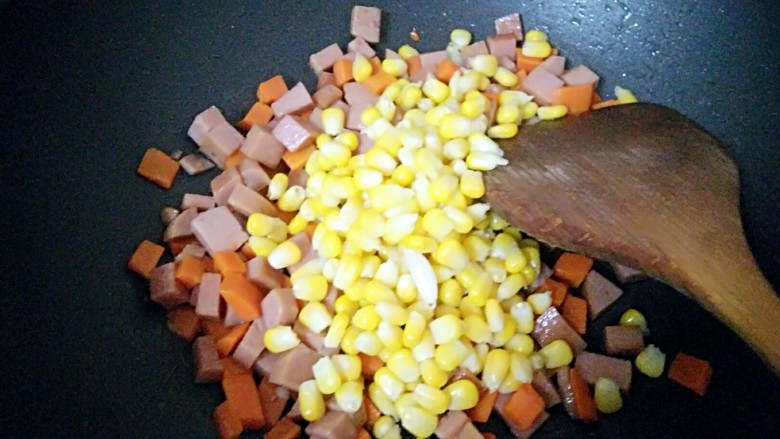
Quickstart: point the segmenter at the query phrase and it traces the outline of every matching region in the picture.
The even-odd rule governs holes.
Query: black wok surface
[[[135,168],[145,148],[195,150],[185,131],[195,114],[213,103],[235,121],[252,105],[256,83],[276,73],[284,74],[290,85],[301,78],[311,88],[316,80],[307,65],[308,55],[332,42],[348,43],[351,2],[252,1],[198,2],[0,1],[0,108],[2,255],[0,266],[0,437],[216,437],[210,414],[223,397],[218,385],[193,386],[189,345],[165,329],[165,312],[147,299],[145,282],[125,269],[127,259],[141,239],[159,240],[162,230],[157,213],[162,206],[177,205],[183,192],[205,192],[213,173],[189,179],[182,172],[168,192],[135,176]],[[776,291],[780,286],[780,94],[777,83],[780,60],[780,2],[647,0],[430,2],[371,2],[385,10],[380,49],[408,43],[412,27],[421,33],[420,50],[443,48],[452,28],[465,27],[481,38],[493,32],[493,18],[519,11],[526,27],[546,30],[572,66],[584,61],[602,76],[601,93],[609,97],[615,84],[629,87],[643,100],[669,105],[694,119],[724,142],[741,172],[743,221],[753,252]],[[570,420],[558,406],[536,437],[780,437],[780,382],[733,333],[686,298],[660,283],[649,281],[630,286],[622,299],[596,323],[589,340],[596,351],[601,349],[597,334],[630,306],[640,308],[650,320],[651,339],[671,357],[681,350],[710,360],[715,370],[708,396],[701,398],[664,378],[653,380],[637,374],[622,411],[587,426]],[[487,427],[503,436],[509,432],[497,421]]]

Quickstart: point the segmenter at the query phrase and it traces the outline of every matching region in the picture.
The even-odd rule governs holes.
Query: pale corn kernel
[[[324,399],[322,394],[318,389],[317,382],[313,379],[301,383],[298,388],[298,402],[301,415],[306,421],[313,422],[323,417],[326,410]]]
[[[394,325],[403,326],[408,321],[408,312],[401,304],[384,301],[382,301],[375,304],[375,310],[377,314],[379,314],[383,321],[386,321]]]
[[[426,177],[432,180],[437,177],[444,167],[443,163],[440,156],[430,148],[414,149],[411,155],[412,159],[411,167],[416,171],[425,174]]]
[[[387,97],[383,96],[374,104],[382,116],[385,120],[389,121],[393,120],[396,113],[396,106],[392,100]],[[386,131],[382,135],[387,134],[387,131],[391,131],[394,129],[392,127]]]
[[[469,146],[467,141],[462,138],[459,138],[450,140],[443,145],[443,154],[444,158],[451,160],[460,160],[464,159],[467,155],[469,150]]]
[[[444,304],[439,304],[434,311],[434,318],[439,318],[444,316],[451,315],[455,317],[460,318],[460,311],[456,306]]]
[[[400,243],[404,238],[408,236],[413,232],[418,219],[419,215],[415,213],[408,213],[394,216],[387,219],[385,233],[382,238],[386,243],[393,245]]]
[[[515,123],[505,123],[490,127],[487,131],[488,136],[492,138],[505,139],[514,137],[518,132],[518,125]]]
[[[392,399],[388,396],[379,384],[375,380],[368,386],[368,394],[370,399],[382,414],[398,418]],[[392,423],[396,422],[391,419],[393,418],[388,418]]]
[[[513,295],[506,299],[498,299],[500,302],[502,308],[506,313],[510,313],[513,306],[523,301],[523,297],[519,295]]]
[[[411,348],[412,354],[416,361],[421,362],[430,359],[434,358],[436,349],[431,332],[425,329],[419,343],[415,346]]]
[[[541,354],[538,353],[540,352],[533,352],[530,356],[529,354],[529,359],[531,362],[532,366],[534,370],[539,371],[544,369],[544,359]]]
[[[504,323],[504,313],[498,300],[494,299],[488,299],[485,305],[485,313],[487,322],[492,332],[499,332],[505,327]]]
[[[532,306],[533,312],[537,315],[541,315],[551,306],[552,302],[551,293],[548,291],[545,292],[535,293],[528,296],[526,300]]]
[[[435,319],[429,323],[429,328],[436,345],[440,345],[453,342],[459,339],[463,334],[463,322],[457,317],[453,315],[446,315]]]
[[[527,284],[531,284],[536,278],[537,274],[537,272],[535,268],[529,265],[525,266],[520,272],[524,277],[526,281]]]
[[[529,334],[533,331],[535,320],[532,305],[527,302],[521,302],[512,307],[511,312],[510,312],[515,321],[518,332],[522,334]]]
[[[516,295],[521,289],[527,285],[525,278],[522,274],[517,273],[513,273],[508,275],[504,281],[499,286],[497,290],[497,300],[502,301]]]
[[[488,77],[492,77],[496,74],[498,67],[498,60],[496,56],[492,55],[481,54],[472,57],[470,61],[472,68],[478,72]]]
[[[429,74],[422,86],[422,91],[424,95],[432,101],[437,104],[443,103],[449,97],[450,91],[449,87],[444,83],[440,81],[433,75]]]
[[[651,344],[646,346],[642,352],[635,358],[635,364],[638,370],[645,375],[654,378],[658,378],[663,372],[665,364],[666,355],[655,346]]]
[[[358,255],[343,255],[339,263],[334,277],[332,282],[334,286],[342,290],[344,290],[354,283],[359,277],[362,267],[362,258]]]
[[[377,119],[370,125],[366,127],[362,132],[371,139],[375,140],[385,133],[390,129],[394,127],[392,125],[389,121],[382,117]]]
[[[396,421],[388,415],[383,415],[378,418],[375,422],[372,431],[373,437],[380,439],[383,439],[390,432],[393,427],[397,427]]]
[[[261,256],[266,257],[275,249],[278,244],[274,241],[268,238],[264,237],[254,236],[250,236],[248,240],[248,244],[253,253],[257,256]]]
[[[421,225],[424,231],[435,238],[441,240],[452,231],[454,230],[455,225],[453,221],[446,215],[442,209],[434,208],[429,210],[423,215]]]
[[[445,281],[454,277],[457,272],[457,270],[451,268],[434,262],[435,263],[431,264],[434,271],[435,277],[437,283],[441,283]]]
[[[534,341],[529,335],[525,334],[515,334],[505,343],[504,347],[514,352],[516,352],[525,356],[529,355],[533,352],[534,346]]]
[[[253,236],[263,236],[267,237],[271,234],[284,223],[281,219],[257,212],[251,214],[247,220],[246,228],[248,233]]]
[[[403,110],[407,111],[415,108],[423,97],[423,92],[420,86],[413,84],[409,84],[403,88],[397,97],[396,102]],[[411,118],[418,113],[414,113],[409,117]]]
[[[459,114],[448,113],[450,114],[444,114],[440,121],[439,128],[439,134],[442,138],[447,139],[463,138],[467,137],[475,131],[474,124],[472,120],[466,116]]]
[[[475,227],[475,223],[472,217],[465,212],[463,207],[452,205],[443,206],[444,213],[448,215],[454,225],[454,230],[459,234],[464,235],[470,232]],[[457,193],[451,200],[460,204],[460,198]],[[463,204],[467,203],[464,199]],[[468,250],[467,255],[468,257]]]
[[[451,31],[450,36],[450,41],[456,45],[456,47],[461,48],[469,45],[472,39],[472,35],[470,31],[463,29],[459,28]]]
[[[360,379],[362,370],[362,366],[360,357],[356,355],[337,354],[330,357],[330,358],[341,379],[344,383]]]
[[[440,264],[456,270],[461,270],[466,267],[469,261],[468,253],[461,243],[456,239],[447,239],[440,243],[440,244],[432,255],[433,260]]]
[[[467,251],[471,260],[479,262],[486,260],[490,252],[490,244],[486,239],[474,233],[470,234],[464,239],[463,244]]]
[[[493,334],[490,344],[495,347],[501,347],[505,345],[516,333],[516,325],[510,314],[509,318],[505,318],[505,324],[503,328],[498,332]]]
[[[355,170],[354,175],[355,184],[358,189],[364,191],[368,190],[381,184],[383,180],[382,172],[376,169],[366,167],[362,167]]]
[[[475,315],[469,315],[463,319],[465,330],[464,335],[470,340],[475,343],[489,342],[491,340],[492,336],[490,328],[485,320],[481,316]]]
[[[412,303],[416,301],[418,296],[416,287],[412,278],[410,274],[404,273],[399,276],[399,280],[396,289],[396,293],[400,301],[407,304]]]
[[[508,160],[494,153],[482,152],[477,151],[469,153],[466,159],[466,162],[470,169],[481,171],[487,171],[495,169],[498,166],[502,166],[508,164]]]
[[[401,57],[403,59],[407,59],[414,56],[418,55],[419,53],[415,48],[407,44],[408,45],[403,45],[399,48],[397,52]]]
[[[549,57],[552,51],[552,48],[549,42],[545,40],[539,41],[527,40],[523,43],[521,51],[522,55],[529,57],[538,58],[544,58]]]
[[[373,279],[366,282],[364,292],[365,299],[370,303],[375,304],[381,302],[397,302],[396,296],[391,287],[386,284],[381,282],[377,279]],[[369,313],[372,317],[376,311],[376,310]]]
[[[326,296],[329,288],[327,279],[322,274],[308,274],[310,275],[295,276],[293,281],[291,278],[293,293],[297,299],[308,301],[322,301]]]
[[[336,167],[345,167],[347,166],[352,155],[352,153],[348,146],[335,141],[330,141],[324,143],[320,149],[321,156],[328,159]]]
[[[439,300],[444,304],[457,307],[460,303],[463,296],[463,289],[456,279],[448,279],[440,284],[439,291]]]
[[[326,261],[321,258],[316,258],[308,261],[303,264],[296,269],[290,276],[290,280],[292,284],[296,283],[302,278],[312,275],[318,275],[322,272],[324,265]]]
[[[354,380],[345,382],[336,390],[334,396],[337,403],[341,409],[347,413],[355,413],[360,409],[363,403],[364,385],[363,381]]]
[[[346,117],[343,109],[335,107],[330,107],[322,110],[321,117],[322,126],[325,133],[331,136],[335,136],[339,134],[343,131]]]
[[[283,173],[276,173],[271,179],[267,191],[267,198],[270,200],[276,200],[287,190],[288,184],[289,179],[287,175]]]
[[[616,86],[614,90],[617,100],[622,104],[630,103],[634,103],[638,102],[636,97],[631,90],[618,86]]]
[[[620,326],[634,326],[638,327],[645,336],[649,335],[649,330],[646,318],[641,312],[633,308],[630,308],[623,313],[620,318],[619,322]]]
[[[477,279],[478,275],[482,271],[482,267],[479,264],[471,262],[467,267],[462,270],[456,275],[456,279],[463,288],[468,289],[472,287]]]
[[[401,418],[401,425],[408,431],[417,437],[427,437],[432,436],[438,425],[438,418],[436,415],[425,409],[420,407],[412,407],[407,409]]]
[[[319,333],[329,327],[332,322],[333,318],[325,305],[321,302],[309,302],[299,311],[298,319],[302,324],[314,332]]]
[[[436,348],[434,357],[439,367],[448,372],[450,372],[456,368],[468,357],[471,352],[468,346],[459,340],[455,340],[438,346]]]
[[[415,399],[414,394],[410,391],[401,394],[394,404],[397,414],[402,418],[404,413],[409,409],[413,407],[418,407],[420,406]],[[414,390],[412,389],[408,389],[408,387],[416,388],[417,383],[409,383],[406,390]]]
[[[540,106],[537,110],[537,115],[540,120],[552,120],[564,117],[568,112],[568,108],[564,105],[552,105],[548,106]]]
[[[391,100],[395,100],[402,89],[407,83],[402,79],[398,79],[388,86],[382,93],[379,97],[385,97]],[[381,69],[381,63],[380,66]]]
[[[273,353],[280,353],[291,349],[300,344],[300,339],[290,326],[281,325],[270,328],[265,332],[263,339],[266,348]]]
[[[384,366],[375,371],[374,378],[374,383],[378,384],[382,390],[391,400],[395,400],[400,396],[404,389],[404,384],[388,367]]]
[[[416,311],[410,311],[408,317],[407,321],[403,331],[403,345],[409,348],[414,348],[420,341],[427,322],[423,315]]]
[[[407,64],[404,59],[392,58],[387,58],[382,61],[381,66],[383,71],[395,77],[399,77],[406,73],[407,69]]]
[[[496,82],[505,87],[514,87],[517,83],[519,79],[517,74],[502,66],[499,66],[494,74],[493,78]]]
[[[520,90],[504,90],[499,93],[498,98],[498,104],[501,106],[506,105],[520,107],[524,106],[528,103],[532,102],[533,97]]]
[[[490,274],[493,281],[499,283],[503,282],[507,276],[507,271],[504,266],[504,261],[497,258],[491,258],[493,257],[487,259],[484,263],[484,267],[486,271]]]
[[[329,348],[338,348],[349,324],[349,315],[342,313],[337,313],[333,319],[323,340],[323,346]]]
[[[382,350],[384,346],[378,335],[373,331],[362,331],[355,339],[354,345],[358,352],[373,356],[378,355]]]
[[[423,383],[419,383],[414,390],[414,396],[418,404],[434,414],[438,415],[444,413],[448,409],[450,402],[450,395],[439,388]]]
[[[552,342],[543,347],[539,350],[539,354],[544,358],[545,368],[552,369],[570,364],[573,359],[573,353],[571,348],[566,341],[558,339]]]
[[[390,356],[386,364],[387,368],[396,375],[399,379],[405,383],[409,383],[417,381],[420,377],[420,370],[418,362],[413,358],[411,350],[405,348],[401,348],[390,355]]]
[[[287,240],[278,245],[268,256],[268,264],[277,269],[285,268],[300,261],[301,257],[301,251],[297,244],[293,241]]]
[[[521,109],[519,107],[512,105],[502,105],[498,107],[496,114],[496,122],[499,124],[516,124],[521,119],[522,115]]]
[[[510,354],[509,365],[510,373],[519,383],[531,383],[533,379],[534,368],[528,355],[517,352],[511,352]]]
[[[399,326],[394,325],[386,321],[381,321],[376,331],[377,335],[384,346],[392,352],[403,347],[403,329]]]
[[[428,98],[424,97],[417,103],[417,108],[426,113],[425,116],[425,122],[428,123],[428,117],[427,113],[435,107],[435,103],[431,100]]]
[[[487,343],[483,343],[477,343],[474,350],[480,365],[480,373],[484,366],[487,356],[491,349],[491,346]],[[478,372],[473,372],[476,373]]]
[[[312,367],[312,370],[317,387],[320,392],[325,395],[329,395],[335,393],[342,385],[342,379],[330,357],[326,356],[322,356]]]
[[[613,379],[601,377],[597,379],[594,389],[594,401],[599,412],[607,414],[615,413],[621,409],[623,405],[622,397],[620,389]]]
[[[447,410],[467,410],[476,406],[479,399],[479,392],[475,384],[471,381],[467,379],[459,379],[446,386],[443,390],[450,395],[450,403]]]
[[[449,378],[448,374],[438,366],[433,358],[429,358],[420,362],[420,371],[423,382],[428,385],[438,389],[442,388],[447,382]]]
[[[398,164],[393,156],[385,150],[380,148],[371,148],[366,154],[366,165],[380,171],[384,175],[389,176]]]
[[[298,210],[306,197],[305,189],[297,184],[288,188],[282,195],[277,202],[279,209],[285,212],[294,212]]]

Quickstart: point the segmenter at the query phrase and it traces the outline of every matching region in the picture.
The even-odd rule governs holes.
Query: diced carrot
[[[377,356],[372,356],[361,353],[358,354],[362,364],[362,376],[369,379],[372,378],[377,370],[384,366],[383,361]]]
[[[372,66],[372,73],[381,70],[381,61],[378,56],[375,56],[371,58],[370,57],[369,61]]]
[[[283,221],[288,224],[297,214],[297,212],[289,212],[281,211],[282,210],[278,211],[276,216]]]
[[[237,150],[227,158],[224,165],[224,169],[232,168],[237,166],[247,157],[239,150]]]
[[[371,439],[371,436],[369,432],[363,428],[360,428],[358,431],[357,436],[356,434],[355,439]]]
[[[598,417],[595,402],[591,394],[588,384],[576,368],[573,367],[569,369],[569,379],[572,391],[576,413],[579,419],[585,422],[592,422],[596,421]]]
[[[418,72],[422,68],[421,59],[419,55],[415,55],[406,59],[407,67],[407,72],[409,76],[413,75]]]
[[[460,67],[450,59],[445,59],[436,66],[435,72],[435,76],[441,81],[445,83],[449,83],[449,81],[452,76]]]
[[[597,110],[617,105],[621,104],[620,103],[617,99],[612,99],[600,102],[591,105],[591,109],[593,110]]]
[[[554,277],[566,281],[567,283],[577,289],[585,279],[592,267],[593,263],[593,259],[584,255],[568,252],[564,252],[556,262],[553,268]]]
[[[223,378],[222,383],[222,387],[230,408],[237,416],[241,422],[243,428],[252,430],[261,429],[265,424],[265,420],[258,391],[252,375],[236,375]]]
[[[204,255],[201,260],[204,268],[204,272],[214,273],[218,272],[214,264],[213,258],[207,255]]]
[[[257,97],[260,102],[264,104],[269,105],[275,101],[287,92],[288,88],[282,76],[281,75],[277,75],[267,80],[260,83],[257,90]]]
[[[316,225],[312,223],[309,223],[304,230],[304,231],[308,236],[310,240],[312,239],[315,228],[316,230]]]
[[[251,375],[252,371],[248,369],[241,364],[236,361],[233,357],[227,356],[219,360],[223,367],[223,378],[228,377],[240,375]]]
[[[483,432],[482,434],[484,438],[485,439],[497,439],[496,435],[492,433],[488,432]]]
[[[669,378],[692,391],[702,396],[705,395],[710,382],[713,371],[709,362],[687,354],[680,352],[675,357],[670,366],[668,373]]]
[[[470,409],[466,410],[466,413],[473,422],[478,422],[482,423],[487,422],[490,415],[494,407],[496,400],[499,396],[499,392],[484,392],[479,399],[476,406]]]
[[[594,88],[591,98],[591,105],[599,103],[603,100],[596,90]]]
[[[517,83],[513,86],[510,88],[513,90],[521,90],[522,88],[523,83],[527,77],[527,72],[523,69],[519,69],[516,74],[518,78],[518,79]]]
[[[583,299],[570,294],[565,299],[559,309],[562,316],[571,327],[577,331],[580,335],[584,335],[586,331],[588,311],[587,305],[587,301]]]
[[[590,109],[593,90],[593,84],[578,85],[559,87],[553,91],[553,104],[561,104],[566,106],[570,114],[578,115],[588,111]]]
[[[228,401],[225,401],[217,406],[213,414],[214,421],[216,425],[220,439],[238,439],[243,430],[242,424],[240,420],[230,408]]]
[[[192,255],[187,255],[176,265],[175,278],[185,286],[188,288],[192,288],[200,283],[204,268],[202,260]]]
[[[526,56],[522,54],[521,48],[516,48],[516,66],[517,70],[525,70],[526,73],[530,73],[544,61],[543,59],[539,58],[535,58]]]
[[[250,326],[250,322],[246,322],[236,326],[231,329],[224,335],[217,340],[217,349],[221,357],[226,357],[231,354],[245,334]]]
[[[214,260],[215,268],[224,276],[231,274],[245,274],[247,271],[247,267],[244,261],[239,254],[239,253],[231,251],[226,251],[222,252],[216,252],[214,255]]]
[[[240,317],[246,321],[251,321],[261,316],[260,303],[262,299],[262,294],[256,285],[250,281],[242,274],[229,274],[224,276],[220,286],[220,294],[224,299],[235,311]]]
[[[371,75],[369,78],[368,78],[363,81],[363,85],[371,91],[375,95],[379,95],[391,84],[395,82],[396,78],[388,73],[382,70],[381,70]]]
[[[170,330],[191,343],[193,341],[200,331],[201,327],[199,318],[195,313],[194,309],[190,306],[182,306],[169,310],[167,317],[167,325]]]
[[[378,408],[374,405],[369,396],[367,390],[364,394],[363,404],[364,404],[366,412],[366,426],[372,427],[374,424],[382,415]]]
[[[170,188],[177,173],[180,166],[178,162],[160,150],[155,148],[149,148],[145,153],[137,169],[137,173],[152,182],[166,189]]]
[[[192,236],[187,237],[175,238],[167,242],[168,248],[171,254],[174,256],[178,255],[187,245],[192,244],[199,244],[198,239]]]
[[[523,430],[527,429],[532,426],[537,417],[545,410],[545,403],[543,398],[538,393],[531,384],[526,384],[521,385],[512,395],[503,407],[503,413],[508,422],[512,422]]]
[[[274,115],[272,108],[267,104],[260,102],[256,102],[250,109],[241,121],[237,124],[238,128],[246,132],[250,130],[252,125],[264,125],[268,124]]]
[[[552,306],[559,307],[563,303],[566,298],[568,294],[568,285],[563,282],[557,281],[549,277],[544,283],[535,290],[535,292],[543,292],[550,291],[552,300]]]
[[[164,251],[164,247],[147,240],[143,240],[136,249],[132,255],[128,263],[128,268],[147,279],[149,278],[151,273],[157,265]]]
[[[283,154],[282,159],[287,165],[291,170],[295,170],[303,168],[312,152],[316,149],[316,145],[312,144],[309,146],[292,151],[287,151]]]
[[[229,333],[231,329],[225,326],[220,320],[208,318],[202,318],[201,321],[201,326],[205,334],[211,336],[216,340],[220,339],[224,336]]]
[[[288,417],[282,419],[267,432],[263,435],[264,439],[296,439],[300,437],[301,433],[301,427]]]
[[[334,82],[338,87],[342,87],[344,84],[353,80],[353,76],[352,69],[353,62],[348,59],[339,59],[334,63],[333,68]]]
[[[278,386],[270,382],[268,377],[264,375],[258,387],[261,403],[266,420],[267,425],[272,426],[279,422],[290,396],[284,397],[277,393]]]

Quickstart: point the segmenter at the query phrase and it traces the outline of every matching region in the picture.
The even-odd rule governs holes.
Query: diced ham
[[[318,89],[312,96],[313,101],[318,108],[323,109],[327,108],[335,102],[341,99],[344,94],[340,88],[335,85],[331,84]],[[351,82],[344,85],[354,84]]]
[[[254,365],[253,368],[257,373],[265,377],[270,376],[277,361],[281,354],[273,353],[268,350],[263,350]]]
[[[546,408],[549,408],[561,402],[560,396],[558,391],[549,378],[543,371],[536,371],[533,375],[532,385],[534,388],[540,395],[544,399]]]
[[[489,53],[497,57],[507,57],[514,61],[516,57],[517,40],[514,34],[499,34],[489,36],[486,41]]]
[[[218,206],[222,206],[226,205],[229,197],[234,187],[238,184],[242,182],[240,174],[234,166],[225,170],[210,181],[210,186],[213,197]]]
[[[288,187],[297,186],[295,185],[305,188],[309,177],[304,168],[299,168],[301,169],[291,170],[288,174]]]
[[[333,108],[338,108],[344,111],[345,114],[348,114],[350,110],[351,106],[342,100],[340,100],[335,102],[330,106]]]
[[[313,144],[318,132],[318,130],[311,123],[296,116],[287,115],[282,118],[272,132],[275,138],[289,151],[295,151]]]
[[[570,370],[569,366],[563,366],[558,369],[556,373],[556,378],[562,402],[563,402],[565,410],[572,419],[579,419],[575,406],[573,390],[570,381]]]
[[[347,121],[346,119],[345,127],[352,130],[359,131],[365,128],[360,119],[361,114],[364,110],[372,105],[368,103],[362,103],[360,104],[351,105],[349,112],[347,114]]]
[[[265,349],[264,338],[267,327],[263,318],[258,318],[253,321],[233,353],[233,358],[239,363],[250,370],[260,354]]]
[[[319,437],[323,439],[354,439],[357,435],[357,428],[353,424],[350,418],[345,412],[339,411],[329,411],[321,418],[312,422],[306,427],[305,432],[311,437]]]
[[[334,43],[311,55],[310,54],[309,63],[310,67],[317,73],[330,69],[333,65],[344,53],[337,43]]]
[[[221,168],[223,168],[227,158],[240,148],[244,141],[243,135],[232,125],[226,121],[221,122],[208,132],[204,138],[200,147],[199,151],[205,155]]]
[[[211,196],[189,193],[185,193],[182,199],[181,209],[184,210],[194,207],[200,211],[207,210],[215,207],[216,205],[214,198]]]
[[[313,378],[312,366],[318,361],[321,356],[304,344],[302,343],[295,347],[280,354],[275,363],[269,377],[270,382],[294,391],[297,391],[300,384]]]
[[[175,266],[173,262],[170,262],[157,267],[150,273],[150,281],[149,283],[151,300],[160,304],[167,309],[189,302],[190,291],[175,278]]]
[[[419,74],[421,71],[425,74],[429,73],[433,73],[438,65],[440,63],[448,58],[447,52],[444,49],[439,51],[428,52],[420,54],[420,62],[421,66]]]
[[[351,106],[367,103],[374,106],[380,97],[373,94],[366,86],[361,83],[355,82],[349,82],[343,85],[344,93],[344,100]]]
[[[507,419],[504,415],[504,407],[512,396],[512,393],[500,394],[496,401],[495,410],[505,422],[514,436],[519,439],[529,439],[541,426],[550,416],[547,411],[543,411],[529,428],[522,430],[519,426]]]
[[[539,345],[543,347],[552,342],[559,339],[566,341],[571,348],[575,355],[583,351],[587,345],[580,335],[568,324],[555,307],[551,307],[536,319],[536,323],[532,335]]]
[[[438,426],[435,431],[436,436],[441,439],[454,439],[458,437],[458,435],[465,426],[471,422],[465,412],[458,410],[449,410],[440,420]]]
[[[575,361],[575,367],[587,382],[594,386],[598,378],[609,378],[613,380],[623,392],[627,392],[630,387],[632,375],[632,365],[631,361],[606,356],[585,351],[577,355]]]
[[[615,262],[611,262],[610,264],[619,282],[623,283],[623,284],[635,282],[646,279],[648,276],[644,272],[622,264]]]
[[[335,314],[335,302],[339,296],[339,292],[338,288],[331,283],[329,283],[329,287],[326,296],[322,301],[326,306],[329,311],[333,314]]]
[[[367,58],[373,58],[376,54],[375,50],[366,42],[366,40],[359,36],[353,39],[348,45],[348,51],[360,54]]]
[[[317,76],[318,79],[316,87],[316,91],[328,85],[335,85],[335,80],[333,74],[329,72],[320,72]]]
[[[499,66],[503,67],[512,72],[515,73],[517,72],[517,67],[516,62],[511,59],[511,58],[505,56],[502,56],[498,57]]]
[[[212,169],[215,165],[211,161],[196,153],[186,155],[178,161],[182,169],[190,176],[199,174]]]
[[[311,96],[305,86],[302,82],[298,82],[295,86],[290,89],[271,105],[274,112],[275,117],[281,117],[285,115],[296,115],[311,110],[314,106]]]
[[[226,207],[222,206],[201,213],[192,221],[191,226],[195,236],[212,256],[217,252],[224,251],[236,251],[243,243],[247,241],[248,236],[239,222]]]
[[[542,62],[539,67],[543,68],[549,72],[556,76],[561,76],[564,71],[566,58],[561,56],[551,55]]]
[[[271,267],[266,258],[262,256],[257,256],[247,262],[247,271],[246,275],[249,280],[266,290],[270,290],[281,287],[283,274],[280,270],[275,269]]]
[[[497,34],[512,34],[518,42],[523,39],[523,31],[519,13],[513,13],[499,18],[495,20],[495,28]]]
[[[226,303],[225,310],[224,323],[226,327],[231,327],[239,325],[245,322],[245,319],[240,316],[233,307]]]
[[[202,274],[200,283],[194,287],[195,292],[192,293],[197,295],[197,301],[195,310],[196,314],[202,317],[217,319],[220,317],[220,306],[221,300],[220,291],[221,275],[217,273],[212,273],[206,272]]]
[[[489,50],[487,45],[485,41],[478,41],[471,44],[460,49],[460,53],[464,60],[472,57],[478,55],[484,55],[489,54]]]
[[[547,264],[542,263],[541,269],[539,274],[537,277],[527,288],[530,291],[534,291],[542,285],[548,279],[552,276],[553,272],[551,268]]]
[[[366,135],[362,133],[358,134],[359,144],[357,149],[356,154],[365,154],[374,144],[374,140],[370,138]]]
[[[195,383],[211,383],[218,382],[222,379],[224,370],[222,363],[220,362],[215,340],[212,336],[206,335],[197,338],[193,344],[193,353],[195,369]]]
[[[245,156],[258,162],[270,168],[277,167],[286,149],[271,133],[269,128],[257,125],[253,125],[250,129],[243,145],[241,151]]]
[[[322,109],[316,106],[309,115],[308,122],[318,130],[321,131],[325,131],[322,123]],[[335,101],[338,102],[340,101]]]
[[[247,158],[242,161],[239,165],[238,170],[244,184],[246,186],[252,190],[259,191],[266,188],[270,182],[270,178],[267,172],[260,165],[257,161]]]
[[[564,82],[556,76],[547,70],[536,68],[527,76],[522,85],[522,90],[534,96],[541,105],[551,105],[553,97],[553,91],[558,88],[564,86]]]
[[[352,52],[348,52],[340,57],[341,60],[345,60],[354,61],[357,55],[356,53]]]
[[[366,423],[367,419],[367,415],[366,411],[365,404],[361,404],[361,405],[356,411],[352,413],[344,411],[339,405],[335,398],[331,398],[326,401],[326,409],[330,411],[338,411],[345,412],[349,416],[351,421],[356,428],[360,428]]]
[[[261,303],[262,313],[262,317],[267,327],[272,327],[280,325],[292,325],[295,321],[298,313],[298,309],[296,299],[291,289],[287,288],[275,288],[268,293],[263,299]]]
[[[192,256],[200,259],[206,254],[205,248],[197,244],[187,244],[178,255],[175,256],[174,261],[178,262],[187,256]]]
[[[606,326],[604,329],[604,341],[605,349],[608,355],[615,356],[632,357],[638,355],[645,347],[643,336],[640,328],[635,326]]]
[[[467,422],[456,437],[456,439],[484,439],[484,437],[480,431],[476,427],[472,422]]]
[[[369,43],[378,43],[380,38],[381,20],[381,10],[375,7],[361,6],[353,6],[351,18],[350,32],[353,37],[360,37]]]
[[[313,332],[299,321],[295,321],[293,327],[293,331],[298,335],[302,342],[304,344],[320,355],[325,356],[329,356],[337,354],[340,348],[329,348],[324,346],[324,335],[319,333]]]
[[[211,130],[220,123],[225,122],[225,118],[217,107],[211,106],[196,116],[188,130],[188,135],[198,146],[202,146],[203,141],[208,133]]]
[[[585,65],[579,65],[564,72],[561,76],[561,78],[566,84],[571,86],[576,85],[592,84],[594,88],[597,87],[600,77]]]
[[[297,263],[291,265],[288,269],[290,275],[303,265],[318,256],[317,252],[312,247],[310,236],[305,232],[299,232],[291,237],[289,240],[296,244],[301,251],[302,257]]]
[[[187,237],[192,235],[191,223],[198,214],[196,207],[191,207],[191,208],[184,210],[171,221],[166,228],[163,235],[163,240],[167,242],[177,238]]]
[[[587,300],[590,319],[595,319],[607,308],[613,303],[622,295],[623,291],[618,287],[603,276],[594,270],[591,270],[582,284],[581,289],[583,296]]]
[[[248,217],[253,213],[258,212],[271,216],[275,216],[277,212],[273,204],[263,196],[257,192],[242,184],[236,184],[232,191],[228,200],[227,204],[237,212]]]
[[[263,376],[258,386],[258,390],[264,415],[268,425],[275,425],[281,418],[288,401],[289,401],[290,395],[288,390],[277,386],[270,382],[267,376]]]

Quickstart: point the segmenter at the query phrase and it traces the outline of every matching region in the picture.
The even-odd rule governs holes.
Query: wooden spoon
[[[550,245],[638,268],[690,295],[739,334],[780,375],[780,300],[760,271],[745,241],[739,211],[739,185],[736,167],[717,140],[680,113],[658,105],[635,104],[611,107],[580,116],[523,127],[518,137],[500,142],[511,164],[486,173],[487,199],[497,213],[524,232]]]

